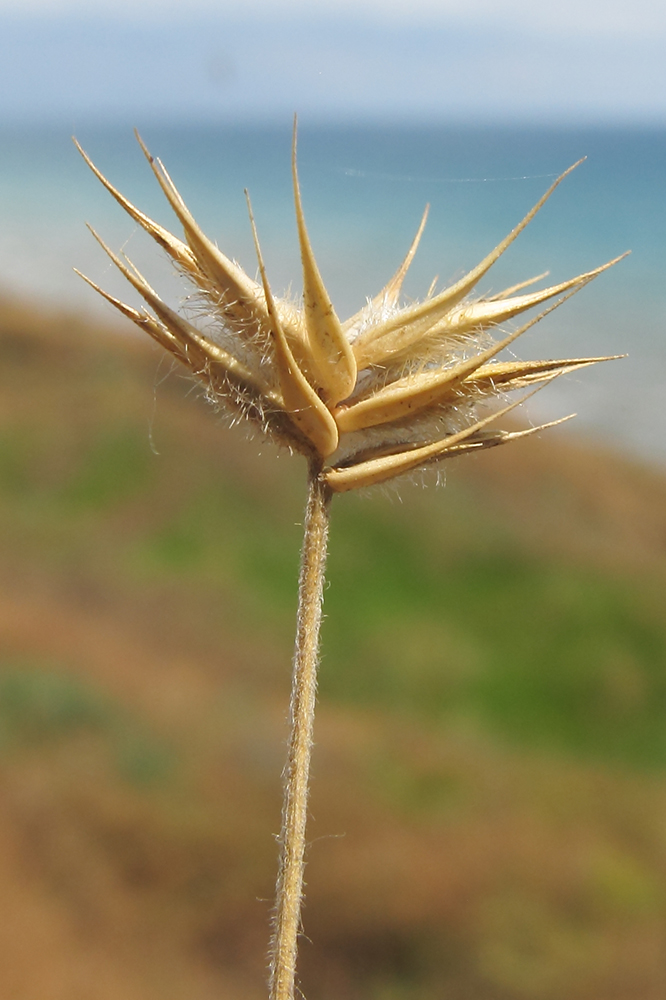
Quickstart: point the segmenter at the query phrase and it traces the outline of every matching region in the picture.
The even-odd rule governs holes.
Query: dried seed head
[[[522,402],[522,398],[482,417],[479,406],[519,389],[537,389],[558,375],[610,358],[498,362],[497,355],[537,321],[621,258],[546,289],[515,295],[547,275],[523,281],[490,298],[471,301],[469,297],[478,282],[518,236],[577,163],[560,176],[528,214],[482,262],[462,279],[435,296],[432,288],[423,302],[400,309],[400,290],[425,227],[428,207],[405,259],[385,288],[345,323],[338,319],[318,268],[306,228],[298,180],[294,124],[292,168],[297,227],[303,270],[303,302],[301,310],[271,292],[248,196],[248,207],[262,284],[255,282],[202,233],[160,161],[154,160],[137,134],[138,141],[185,234],[184,243],[133,206],[100,172],[77,143],[77,148],[103,185],[134,220],[149,233],[196,288],[205,305],[207,321],[205,333],[166,305],[131,263],[120,259],[94,234],[107,254],[152,310],[139,311],[107,294],[86,277],[90,285],[158,342],[205,383],[210,395],[221,405],[259,425],[264,434],[306,455],[335,493],[370,486],[463,453],[486,449],[536,432],[552,424],[509,433],[491,425]],[[549,300],[552,304],[524,325],[495,341],[488,331]]]

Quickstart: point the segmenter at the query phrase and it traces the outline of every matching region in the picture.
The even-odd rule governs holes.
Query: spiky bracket
[[[203,331],[165,304],[129,260],[122,260],[92,231],[115,265],[151,308],[139,311],[108,294],[83,274],[84,279],[126,317],[136,323],[207,385],[217,399],[257,424],[273,438],[305,454],[335,493],[373,485],[453,456],[497,446],[562,422],[556,421],[513,433],[488,427],[523,402],[526,396],[480,418],[477,405],[523,387],[535,390],[559,375],[611,358],[497,362],[497,355],[548,313],[627,254],[593,270],[539,291],[515,295],[546,276],[526,280],[486,299],[468,300],[475,286],[535,216],[561,182],[579,165],[579,161],[559,176],[533,208],[500,244],[463,278],[440,293],[403,309],[398,306],[402,285],[426,225],[428,206],[406,257],[387,285],[367,305],[343,323],[338,319],[316,263],[305,222],[298,177],[296,127],[294,121],[292,171],[297,226],[303,270],[303,306],[298,310],[270,290],[250,202],[246,195],[262,284],[257,283],[202,233],[161,162],[153,158],[137,133],[138,142],[184,231],[185,243],[137,209],[111,184],[74,140],[86,163],[124,210],[160,245],[181,272],[193,282],[219,335]],[[549,300],[557,300],[533,319],[488,346],[488,331]]]

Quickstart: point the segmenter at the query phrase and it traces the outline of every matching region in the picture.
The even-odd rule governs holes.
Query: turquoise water
[[[302,127],[299,142],[299,167],[309,230],[325,281],[341,316],[354,311],[387,280],[408,247],[426,202],[432,205],[428,227],[405,288],[407,297],[421,297],[437,274],[442,287],[479,261],[522,217],[557,174],[583,155],[588,159],[562,185],[542,212],[482,283],[479,291],[497,290],[548,269],[553,282],[594,267],[629,249],[633,254],[525,336],[517,352],[526,357],[629,353],[630,357],[558,381],[530,403],[530,416],[543,420],[577,410],[576,431],[663,463],[666,455],[666,131],[569,129]],[[90,220],[113,248],[123,247],[165,297],[176,301],[183,290],[141,233],[97,183],[73,149],[66,130],[38,129],[0,131],[0,288],[97,312],[108,310],[70,270],[75,264],[111,291],[132,298],[83,226]],[[144,138],[166,165],[197,219],[222,248],[253,273],[256,267],[243,194],[249,188],[274,290],[299,290],[299,266],[290,187],[290,133],[283,128],[145,127]],[[144,210],[168,226],[174,225],[169,210],[129,130],[84,127],[77,136],[109,178]]]

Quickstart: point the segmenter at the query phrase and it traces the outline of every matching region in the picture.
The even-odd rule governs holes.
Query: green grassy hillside
[[[663,833],[666,808],[666,481],[659,474],[623,459],[545,436],[446,466],[446,487],[335,498],[314,782],[302,983],[309,1000],[440,998],[493,1000],[662,997],[666,991],[666,840]],[[262,997],[264,958],[274,868],[304,485],[302,462],[227,427],[156,351],[126,333],[101,330],[77,317],[42,315],[7,301],[0,311],[0,792],[4,799],[0,882],[16,916],[0,937],[0,982],[15,999]]]

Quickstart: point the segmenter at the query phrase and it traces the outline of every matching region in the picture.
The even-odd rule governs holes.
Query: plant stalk
[[[287,760],[284,772],[284,795],[280,843],[281,847],[270,958],[269,1000],[293,1000],[304,878],[308,792],[319,653],[319,637],[321,621],[331,493],[330,488],[319,479],[320,467],[312,465],[309,470],[308,491],[300,572],[297,623],[290,710],[290,734]]]

